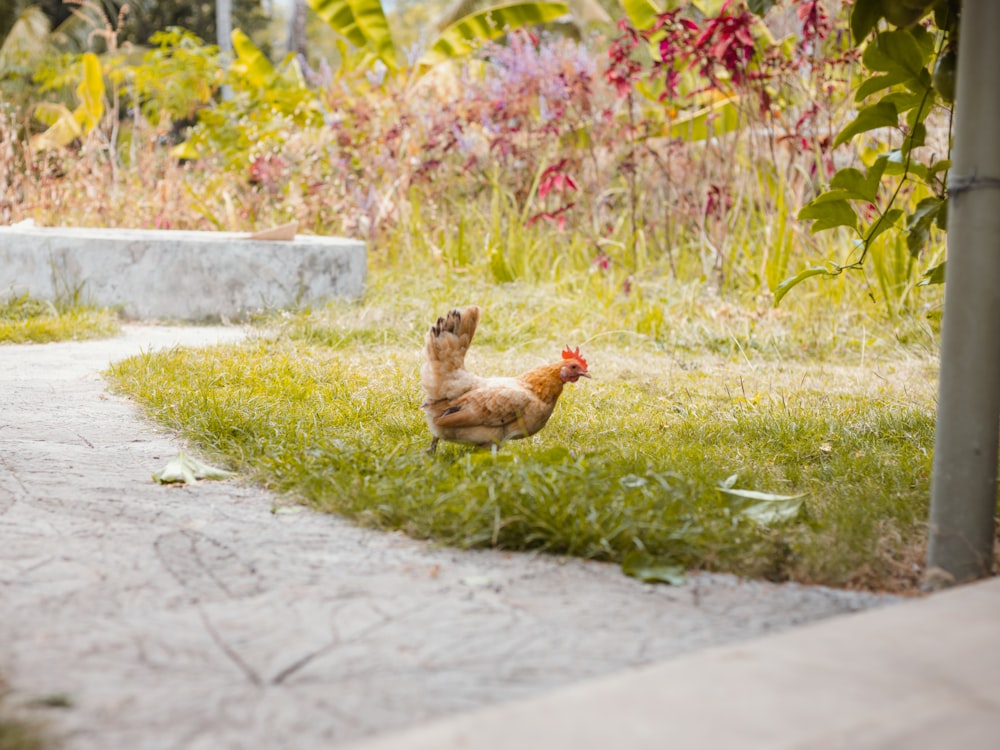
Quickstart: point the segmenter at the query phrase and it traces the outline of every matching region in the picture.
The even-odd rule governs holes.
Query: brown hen
[[[575,382],[581,377],[590,377],[586,361],[577,349],[564,349],[561,361],[537,367],[517,377],[480,377],[465,369],[465,357],[479,322],[481,311],[476,305],[454,310],[436,321],[426,336],[425,361],[421,370],[422,384],[427,396],[422,406],[433,438],[428,453],[434,453],[440,439],[484,447],[501,445],[504,441],[528,437],[543,428],[552,414],[566,382]]]

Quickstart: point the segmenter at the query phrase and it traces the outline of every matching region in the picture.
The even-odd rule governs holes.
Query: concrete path
[[[239,329],[128,327],[122,337],[100,342],[0,347],[0,674],[15,689],[8,706],[55,705],[30,711],[45,718],[67,750],[277,748],[326,748],[479,708],[532,699],[562,686],[898,600],[819,588],[746,582],[724,575],[693,575],[684,587],[648,586],[622,576],[617,567],[548,557],[439,549],[396,535],[363,531],[336,517],[308,512],[274,513],[275,496],[237,481],[169,489],[149,480],[182,445],[141,419],[133,404],[107,393],[100,372],[112,361],[157,346],[206,344],[243,335]],[[604,712],[612,726],[631,715]],[[712,720],[721,728],[729,718],[722,708]],[[524,738],[505,747],[540,746]],[[644,691],[659,672],[644,673]],[[578,717],[583,728],[597,713]],[[887,614],[914,604],[885,608]]]
[[[662,750],[669,747],[690,750],[721,750],[842,748],[846,750],[994,750],[1000,746],[1000,652],[996,645],[1000,616],[1000,578],[893,607],[831,620],[751,642],[714,648],[652,666],[573,686],[532,700],[510,703],[358,744],[352,750],[502,750],[513,748],[543,748],[547,750]]]

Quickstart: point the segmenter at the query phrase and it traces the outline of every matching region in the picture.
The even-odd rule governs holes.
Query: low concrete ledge
[[[366,250],[363,242],[342,238],[300,235],[289,241],[256,240],[240,233],[167,230],[51,228],[17,225],[0,228],[0,292],[28,293],[43,300],[78,293],[83,301],[101,306],[119,307],[127,318],[199,320],[242,317],[267,310],[321,304],[335,297],[360,297],[366,277]]]

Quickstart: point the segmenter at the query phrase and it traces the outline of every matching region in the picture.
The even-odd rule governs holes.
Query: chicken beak
[[[579,374],[583,377],[587,377],[585,378],[591,379],[591,376],[589,372],[585,371],[584,371]]]

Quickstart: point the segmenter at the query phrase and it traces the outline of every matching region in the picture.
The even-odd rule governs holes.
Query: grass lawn
[[[778,310],[766,300],[721,301],[698,285],[635,289],[629,294],[594,294],[588,279],[557,284],[493,285],[450,274],[428,274],[418,284],[388,271],[376,274],[364,304],[337,303],[324,310],[270,319],[255,338],[243,344],[142,354],[114,366],[110,377],[154,417],[195,443],[213,459],[316,509],[344,514],[364,524],[464,547],[531,549],[623,562],[627,569],[669,579],[678,568],[724,570],[747,576],[899,591],[915,587],[924,555],[936,385],[936,336],[920,314],[895,322],[870,303],[829,305],[829,290],[814,299],[804,292]],[[419,373],[423,335],[435,317],[450,307],[475,302],[485,310],[467,365],[481,374],[513,374],[557,357],[563,345],[581,346],[595,378],[567,387],[547,428],[532,438],[507,444],[497,453],[443,443],[435,457],[424,454],[430,438],[422,415]]]
[[[117,317],[112,311],[106,309],[100,310],[84,305],[60,302],[52,303],[25,296],[11,295],[5,300],[0,300],[0,343],[41,343],[66,340],[94,339],[115,335],[119,329]]]

